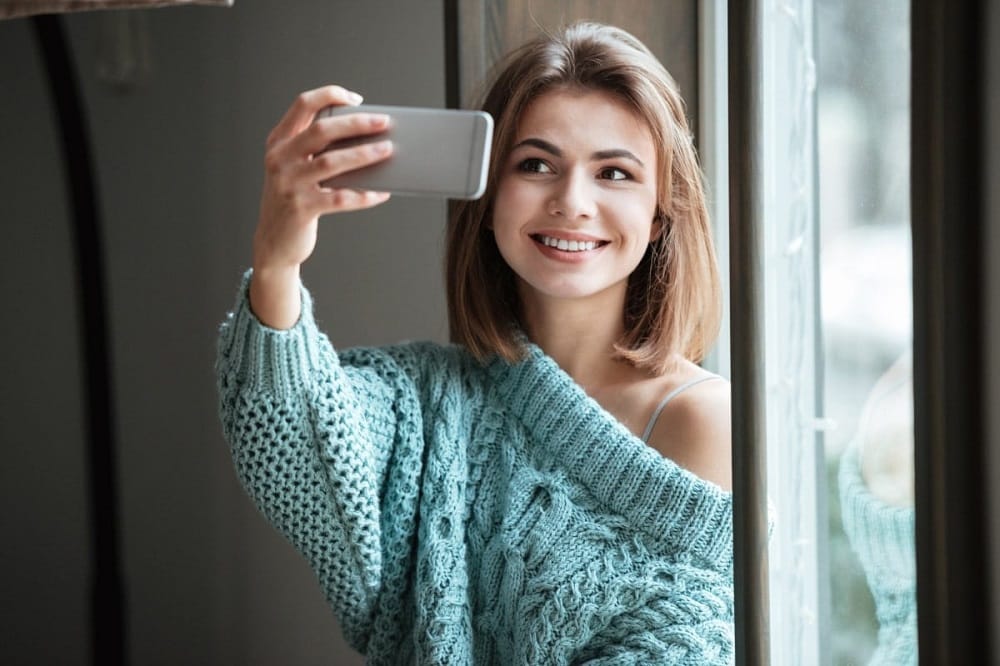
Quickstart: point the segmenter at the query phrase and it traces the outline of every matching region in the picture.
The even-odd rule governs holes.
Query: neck
[[[614,358],[614,345],[621,340],[624,333],[623,313],[625,290],[610,289],[586,299],[555,299],[522,290],[523,316],[527,335],[536,344],[581,386],[588,392],[612,382],[620,380],[632,367]]]

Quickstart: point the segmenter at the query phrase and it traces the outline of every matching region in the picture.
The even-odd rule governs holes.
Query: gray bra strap
[[[663,398],[654,411],[645,429],[641,438],[643,442],[647,442],[662,411],[669,402],[672,399],[685,390],[703,382],[715,379],[721,379],[721,377],[715,374],[692,380],[677,387],[671,391]]]

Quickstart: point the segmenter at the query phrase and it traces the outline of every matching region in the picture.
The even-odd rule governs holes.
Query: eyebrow
[[[643,162],[634,154],[630,151],[620,148],[597,151],[591,154],[591,160],[595,161],[618,158],[628,159],[635,162],[641,167],[645,166]],[[532,146],[547,152],[557,157],[563,157],[563,152],[558,147],[542,139],[531,137],[521,141],[514,146],[512,150],[516,150],[524,146]]]

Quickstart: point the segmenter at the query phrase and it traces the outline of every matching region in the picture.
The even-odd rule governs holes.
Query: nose
[[[596,211],[596,205],[589,178],[584,174],[576,170],[572,170],[563,178],[559,180],[548,207],[550,215],[573,219],[581,217],[593,217]]]

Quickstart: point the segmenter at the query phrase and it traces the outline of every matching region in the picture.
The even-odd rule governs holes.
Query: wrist
[[[275,329],[287,329],[296,325],[301,313],[300,272],[298,266],[286,267],[254,267],[249,287],[249,301],[251,310],[262,324]]]
[[[253,281],[259,280],[274,286],[296,284],[300,281],[301,265],[289,265],[281,266],[259,262],[255,260],[252,264]]]

